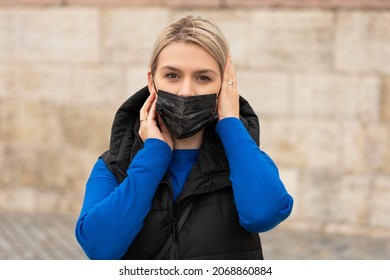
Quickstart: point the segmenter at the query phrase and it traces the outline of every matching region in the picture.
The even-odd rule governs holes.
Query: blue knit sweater
[[[142,227],[144,219],[150,210],[153,197],[158,186],[165,173],[169,173],[173,186],[175,199],[180,193],[188,175],[197,158],[199,150],[176,150],[172,152],[166,143],[157,139],[146,139],[143,149],[138,152],[127,171],[128,175],[120,185],[116,178],[101,159],[97,161],[88,180],[82,210],[76,225],[76,238],[90,259],[118,259],[123,256]],[[273,228],[288,217],[292,211],[293,199],[287,192],[279,177],[277,167],[268,155],[260,150],[249,134],[240,120],[236,118],[226,118],[217,123],[216,130],[223,144],[228,159],[231,172],[230,179],[232,183],[234,197],[241,225],[247,230],[253,232],[263,232]]]

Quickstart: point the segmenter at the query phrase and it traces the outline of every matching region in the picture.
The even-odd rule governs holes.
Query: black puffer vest
[[[260,238],[258,234],[248,232],[240,225],[229,177],[229,165],[222,144],[214,130],[215,123],[207,128],[197,161],[191,172],[179,197],[173,202],[173,192],[167,175],[162,181],[155,194],[149,214],[145,218],[143,227],[130,246],[122,259],[154,259],[170,235],[173,234],[174,241],[162,258],[167,259],[263,259]],[[138,134],[139,126],[139,111],[149,94],[147,86],[129,98],[118,110],[113,125],[109,151],[105,152],[102,157],[108,167],[120,182],[127,176],[126,171],[135,155],[142,147],[143,143]],[[257,117],[248,103],[240,97],[240,112],[241,118],[254,140],[259,144],[259,126]],[[177,224],[179,218],[189,205],[192,200],[192,209],[179,233]]]

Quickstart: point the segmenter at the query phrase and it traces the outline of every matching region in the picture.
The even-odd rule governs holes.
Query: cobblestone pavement
[[[76,241],[74,235],[75,218],[67,216],[38,214],[34,215],[7,214],[1,213],[0,218],[0,259],[27,260],[82,260],[86,258]],[[288,259],[301,260],[313,259],[318,260],[343,260],[347,259],[354,260],[390,260],[390,240],[386,239],[359,237],[349,237],[337,235],[327,235],[310,232],[299,232],[276,229],[262,234],[262,242],[265,259],[276,260],[284,260]]]
[[[264,254],[264,258],[272,260],[285,260],[289,259],[300,260],[390,260],[390,239],[381,238],[355,237],[331,234],[321,234],[312,232],[290,231],[275,229],[261,235]]]
[[[27,214],[8,214],[0,213],[0,259],[23,260],[80,260],[86,258],[74,237],[74,232],[75,218],[67,216],[53,215],[45,215],[37,214],[33,215]]]

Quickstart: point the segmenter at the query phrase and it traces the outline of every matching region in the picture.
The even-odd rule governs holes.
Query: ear
[[[148,80],[148,89],[150,93],[155,92],[154,82],[153,77],[151,70],[149,70],[147,74]]]

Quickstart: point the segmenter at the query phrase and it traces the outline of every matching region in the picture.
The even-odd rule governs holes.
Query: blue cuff
[[[255,143],[240,119],[233,117],[228,117],[230,118],[225,118],[218,122],[216,126],[216,131],[220,138],[225,148],[228,149],[237,145],[245,141],[250,141]]]
[[[134,159],[129,168],[138,167],[146,168],[147,169],[159,176],[163,176],[161,174],[165,173],[168,167],[172,157],[172,151],[167,143],[159,139],[153,138],[149,138],[144,142],[144,146],[138,153],[136,159]],[[129,169],[127,172],[130,173]]]

